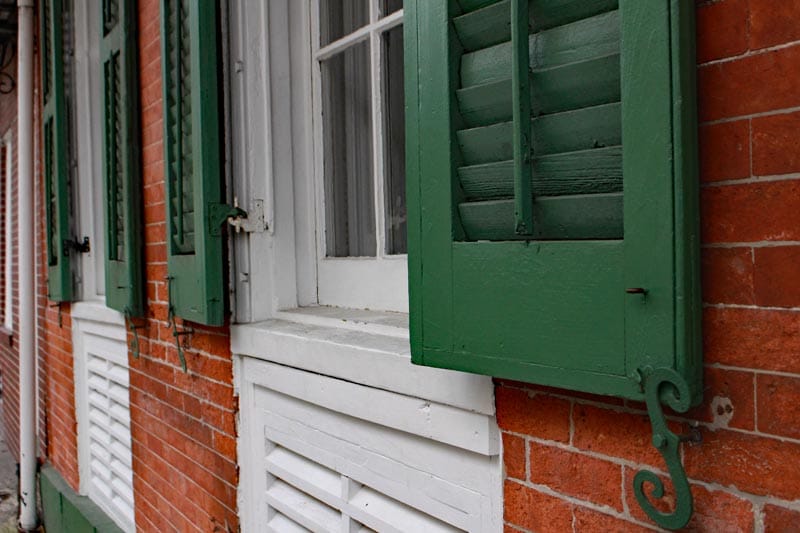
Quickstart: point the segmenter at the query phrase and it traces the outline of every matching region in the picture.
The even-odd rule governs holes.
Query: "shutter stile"
[[[44,177],[48,275],[48,299],[59,302],[73,300],[74,294],[71,266],[71,249],[66,243],[72,240],[70,228],[71,210],[69,132],[69,120],[67,104],[67,94],[69,73],[67,68],[69,50],[65,48],[65,24],[62,0],[43,0],[40,4],[40,33],[42,56],[42,81]]]
[[[106,282],[106,304],[129,317],[141,317],[144,313],[143,255],[141,238],[142,218],[140,155],[139,151],[140,139],[138,92],[138,66],[135,35],[136,19],[136,2],[132,0],[103,0],[101,27],[101,53],[103,69],[103,146],[105,202]]]
[[[415,363],[642,400],[637,371],[644,366],[678,368],[690,384],[694,403],[700,398],[696,313],[699,309],[697,271],[684,264],[696,260],[696,171],[693,143],[693,85],[672,86],[670,69],[693,69],[691,39],[676,40],[670,32],[685,34],[693,16],[686,0],[468,0],[446,3],[411,0],[406,4],[409,237],[409,270],[412,358]],[[681,145],[685,159],[674,164]],[[670,111],[681,108],[683,115],[670,117]],[[630,287],[646,290],[628,293]]]

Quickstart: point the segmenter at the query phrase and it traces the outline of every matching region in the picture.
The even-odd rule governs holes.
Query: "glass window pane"
[[[322,62],[322,92],[325,220],[326,234],[326,255],[330,257],[365,256],[375,256],[377,247],[375,231],[371,101],[369,42],[361,42]]]
[[[368,0],[320,0],[320,46],[325,46],[343,37],[368,24],[369,20],[369,5]]]
[[[386,254],[407,254],[406,240],[407,236],[405,161],[404,87],[403,29],[399,26],[383,34],[384,87],[385,103],[384,113],[385,165],[386,184],[385,189],[386,215]]]
[[[403,0],[382,0],[381,5],[381,12],[382,16],[386,16],[391,14],[403,8]]]

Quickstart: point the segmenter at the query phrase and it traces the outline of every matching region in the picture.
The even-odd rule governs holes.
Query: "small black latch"
[[[72,240],[63,240],[63,252],[64,256],[69,256],[71,249],[79,253],[89,253],[91,250],[89,237],[85,236],[82,242],[75,238]]]

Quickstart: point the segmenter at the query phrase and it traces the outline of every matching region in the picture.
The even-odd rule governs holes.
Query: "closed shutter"
[[[218,4],[212,1],[162,0],[162,55],[164,95],[165,163],[167,198],[168,256],[170,303],[174,314],[188,320],[211,325],[221,325],[224,320],[223,244],[220,227],[225,218],[221,203],[222,181],[221,177],[220,112],[218,82]]]
[[[40,5],[40,27],[42,78],[44,182],[46,222],[46,242],[48,269],[48,298],[53,301],[71,301],[74,295],[70,263],[71,247],[67,244],[71,240],[70,229],[71,191],[70,184],[69,122],[66,92],[69,78],[67,52],[64,45],[65,33],[64,14],[62,0],[41,0]]]
[[[695,147],[692,3],[685,0],[502,0],[462,0],[458,2],[407,1],[406,21],[408,118],[409,252],[413,362],[598,393],[641,399],[640,372],[646,367],[677,369],[689,383],[696,402],[700,394],[697,185]]]
[[[136,19],[136,2],[132,0],[103,0],[102,21],[103,136],[106,260],[106,301],[108,306],[131,316],[141,316],[143,311],[141,197],[140,158],[139,149],[140,143],[138,113],[138,70],[135,35]]]

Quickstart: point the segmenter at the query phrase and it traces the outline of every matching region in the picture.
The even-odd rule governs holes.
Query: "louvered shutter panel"
[[[71,194],[70,187],[70,157],[68,145],[69,125],[67,102],[65,91],[68,77],[65,67],[64,28],[62,0],[41,0],[40,5],[40,27],[42,79],[44,184],[46,221],[46,243],[48,267],[48,299],[55,301],[71,301],[74,295],[70,261],[71,249],[65,243],[71,240],[70,227]]]
[[[191,321],[212,325],[221,325],[224,320],[223,244],[217,215],[222,192],[219,94],[218,90],[217,1],[162,0],[162,62],[163,68],[166,184],[167,196],[168,257],[170,304],[175,315]]]
[[[456,2],[413,0],[406,3],[409,236],[412,354],[414,362],[591,392],[641,399],[638,371],[647,366],[676,368],[689,382],[696,401],[700,394],[698,227],[694,108],[693,3],[687,0],[460,0]]]
[[[140,157],[139,150],[140,142],[138,112],[138,70],[135,35],[136,21],[136,3],[132,0],[103,0],[102,23],[103,126],[103,150],[105,201],[106,275],[106,301],[108,306],[131,316],[143,316],[142,243]]]

